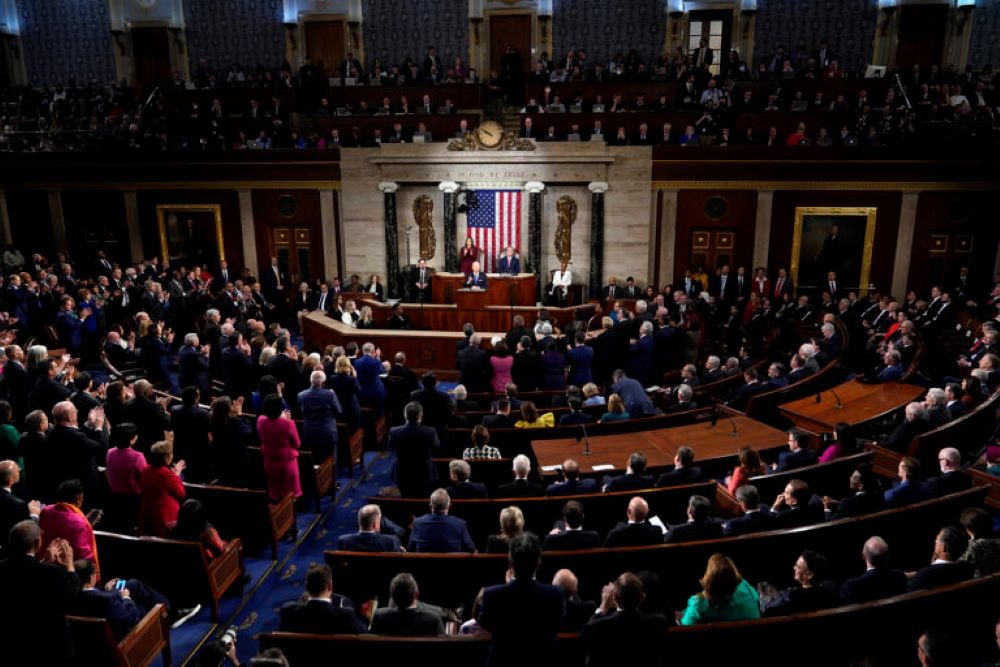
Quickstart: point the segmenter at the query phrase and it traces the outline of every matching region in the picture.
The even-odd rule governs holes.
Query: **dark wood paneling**
[[[675,284],[683,277],[684,269],[691,268],[691,236],[693,231],[732,232],[735,238],[731,267],[734,276],[737,266],[746,266],[748,276],[752,275],[752,267],[757,195],[755,191],[699,191],[683,190],[678,194],[677,215],[677,232],[674,252],[675,266],[673,279]],[[725,214],[715,220],[709,218],[705,211],[706,202],[715,197],[721,198],[726,204]],[[706,265],[705,270],[711,275],[716,267]]]
[[[311,252],[309,258],[309,274],[312,281],[318,278],[333,278],[324,275],[325,271],[320,208],[319,193],[315,190],[256,190],[252,196],[257,249],[259,266],[267,266],[272,252],[273,231],[277,228],[287,228],[291,230],[302,228],[308,229],[311,241]],[[294,198],[294,210],[279,207],[284,197]]]
[[[8,190],[6,196],[13,240],[14,245],[25,255],[26,260],[30,258],[30,254],[37,252],[51,259],[55,259],[55,248],[47,192],[38,190]]]
[[[909,72],[913,64],[919,64],[923,72],[929,71],[931,65],[937,65],[941,62],[946,32],[949,28],[948,16],[950,9],[948,4],[920,5],[910,4],[901,8],[896,64],[902,72]]]
[[[156,210],[156,206],[164,204],[220,204],[223,227],[223,242],[227,261],[230,267],[238,272],[243,266],[244,260],[238,196],[235,190],[151,190],[138,192],[139,218],[142,231],[143,253],[146,257],[161,255]]]
[[[67,234],[67,240],[72,260],[82,262],[88,267],[97,250],[103,249],[112,261],[130,262],[129,240],[125,215],[124,198],[122,191],[108,190],[97,190],[93,191],[62,191],[63,211]]]
[[[774,194],[768,265],[769,274],[774,276],[779,268],[789,268],[790,263],[795,213],[795,208],[802,206],[856,207],[861,206],[872,206],[877,207],[874,249],[871,266],[870,281],[881,291],[888,290],[891,284],[902,194],[898,192],[779,191]]]
[[[134,67],[134,79],[137,86],[153,86],[169,81],[171,77],[171,63],[168,31],[166,27],[152,27],[148,28],[132,28],[130,32],[133,53]]]
[[[344,22],[339,20],[331,20],[327,21],[307,21],[305,25],[306,55],[312,58],[313,64],[330,76],[336,71],[345,56],[345,43]]]
[[[502,59],[508,45],[512,45],[520,55],[522,72],[526,74],[531,65],[531,31],[532,18],[531,14],[517,14],[513,15],[493,15],[489,17],[490,45],[490,69],[501,73]]]
[[[996,225],[993,198],[986,194],[954,192],[920,193],[917,210],[916,226],[910,258],[908,286],[925,295],[933,284],[953,285],[960,266],[968,266],[974,282],[981,285],[989,283],[993,274],[1000,228]],[[936,236],[946,237],[946,251],[931,253],[932,242]],[[971,252],[963,252],[959,245],[960,237],[971,237]]]

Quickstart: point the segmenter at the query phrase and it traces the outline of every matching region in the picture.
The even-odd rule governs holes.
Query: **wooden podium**
[[[464,288],[466,275],[459,273],[436,272],[432,280],[432,299],[434,304],[455,304],[462,308],[484,308],[488,306],[533,306],[536,302],[536,275],[528,273],[523,273],[513,276],[505,274],[487,274],[487,290],[473,290]]]

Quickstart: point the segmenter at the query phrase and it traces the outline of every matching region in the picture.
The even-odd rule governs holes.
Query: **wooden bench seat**
[[[228,588],[243,575],[242,546],[239,538],[230,539],[224,552],[209,562],[200,543],[152,537],[134,537],[95,531],[101,565],[102,578],[109,580],[116,577],[139,579],[168,597],[172,606],[179,608],[196,603],[207,603],[211,605],[211,616],[214,623],[219,621],[219,601]]]
[[[751,581],[788,581],[792,564],[804,548],[812,548],[827,556],[833,568],[832,577],[841,579],[861,573],[863,566],[859,553],[864,540],[875,534],[887,539],[896,567],[915,569],[926,564],[935,534],[942,525],[955,523],[962,509],[983,504],[987,488],[977,487],[951,495],[883,512],[792,529],[694,542],[638,547],[543,553],[538,579],[548,582],[559,568],[569,568],[579,577],[581,597],[599,600],[601,588],[624,571],[650,570],[659,573],[669,599],[677,607],[696,591],[710,555],[720,551],[734,558],[744,576]],[[481,586],[502,582],[507,566],[506,555],[466,554],[366,553],[327,551],[324,557],[334,570],[335,590],[356,599],[387,598],[389,580],[399,572],[411,572],[420,585],[422,600],[447,606],[470,605]]]
[[[320,511],[322,497],[331,493],[335,482],[333,462],[331,458],[327,458],[322,463],[316,464],[311,451],[306,450],[299,450],[298,465],[303,498],[309,498],[313,499],[316,512]],[[267,483],[259,447],[247,447],[248,453],[253,474],[250,482],[254,489],[267,489]]]
[[[270,545],[273,560],[278,559],[278,544],[295,524],[294,497],[290,493],[278,503],[270,503],[264,490],[185,483],[187,497],[198,499],[203,503],[208,521],[226,538],[239,537],[247,549],[254,550],[265,545]]]
[[[871,464],[874,458],[873,452],[863,452],[853,455],[836,459],[828,462],[816,464],[778,473],[756,476],[749,479],[749,483],[755,486],[764,502],[770,502],[782,491],[791,479],[800,479],[808,483],[812,492],[821,496],[827,495],[833,498],[840,498],[849,494],[849,481],[851,473],[859,466]]]
[[[172,664],[170,640],[170,624],[165,604],[156,604],[121,641],[117,640],[107,619],[67,615],[77,655],[85,658],[85,664],[121,667],[144,667],[152,663],[158,654],[162,654],[162,664],[167,667]]]
[[[837,384],[839,380],[834,377],[839,364],[839,360],[833,360],[817,372],[799,381],[780,388],[762,392],[753,396],[748,400],[745,412],[747,416],[758,420],[779,429],[786,429],[791,427],[792,423],[779,413],[778,406],[784,403],[801,398],[808,395],[819,393]]]

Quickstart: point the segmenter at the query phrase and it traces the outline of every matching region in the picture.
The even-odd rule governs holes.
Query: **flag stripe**
[[[499,259],[507,246],[514,246],[515,250],[519,250],[522,218],[521,211],[521,191],[487,191],[476,191],[478,206],[468,213],[468,232],[481,253],[481,264],[484,272],[497,272]]]

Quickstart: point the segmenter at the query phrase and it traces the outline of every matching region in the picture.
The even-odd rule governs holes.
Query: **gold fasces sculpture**
[[[564,195],[558,199],[557,204],[558,221],[554,237],[554,244],[557,256],[561,262],[569,262],[571,258],[571,228],[576,219],[578,209],[574,198],[568,195]]]
[[[426,260],[434,258],[436,238],[432,219],[433,201],[428,195],[421,195],[414,200],[413,208],[414,221],[418,228],[419,236],[419,258]]]

